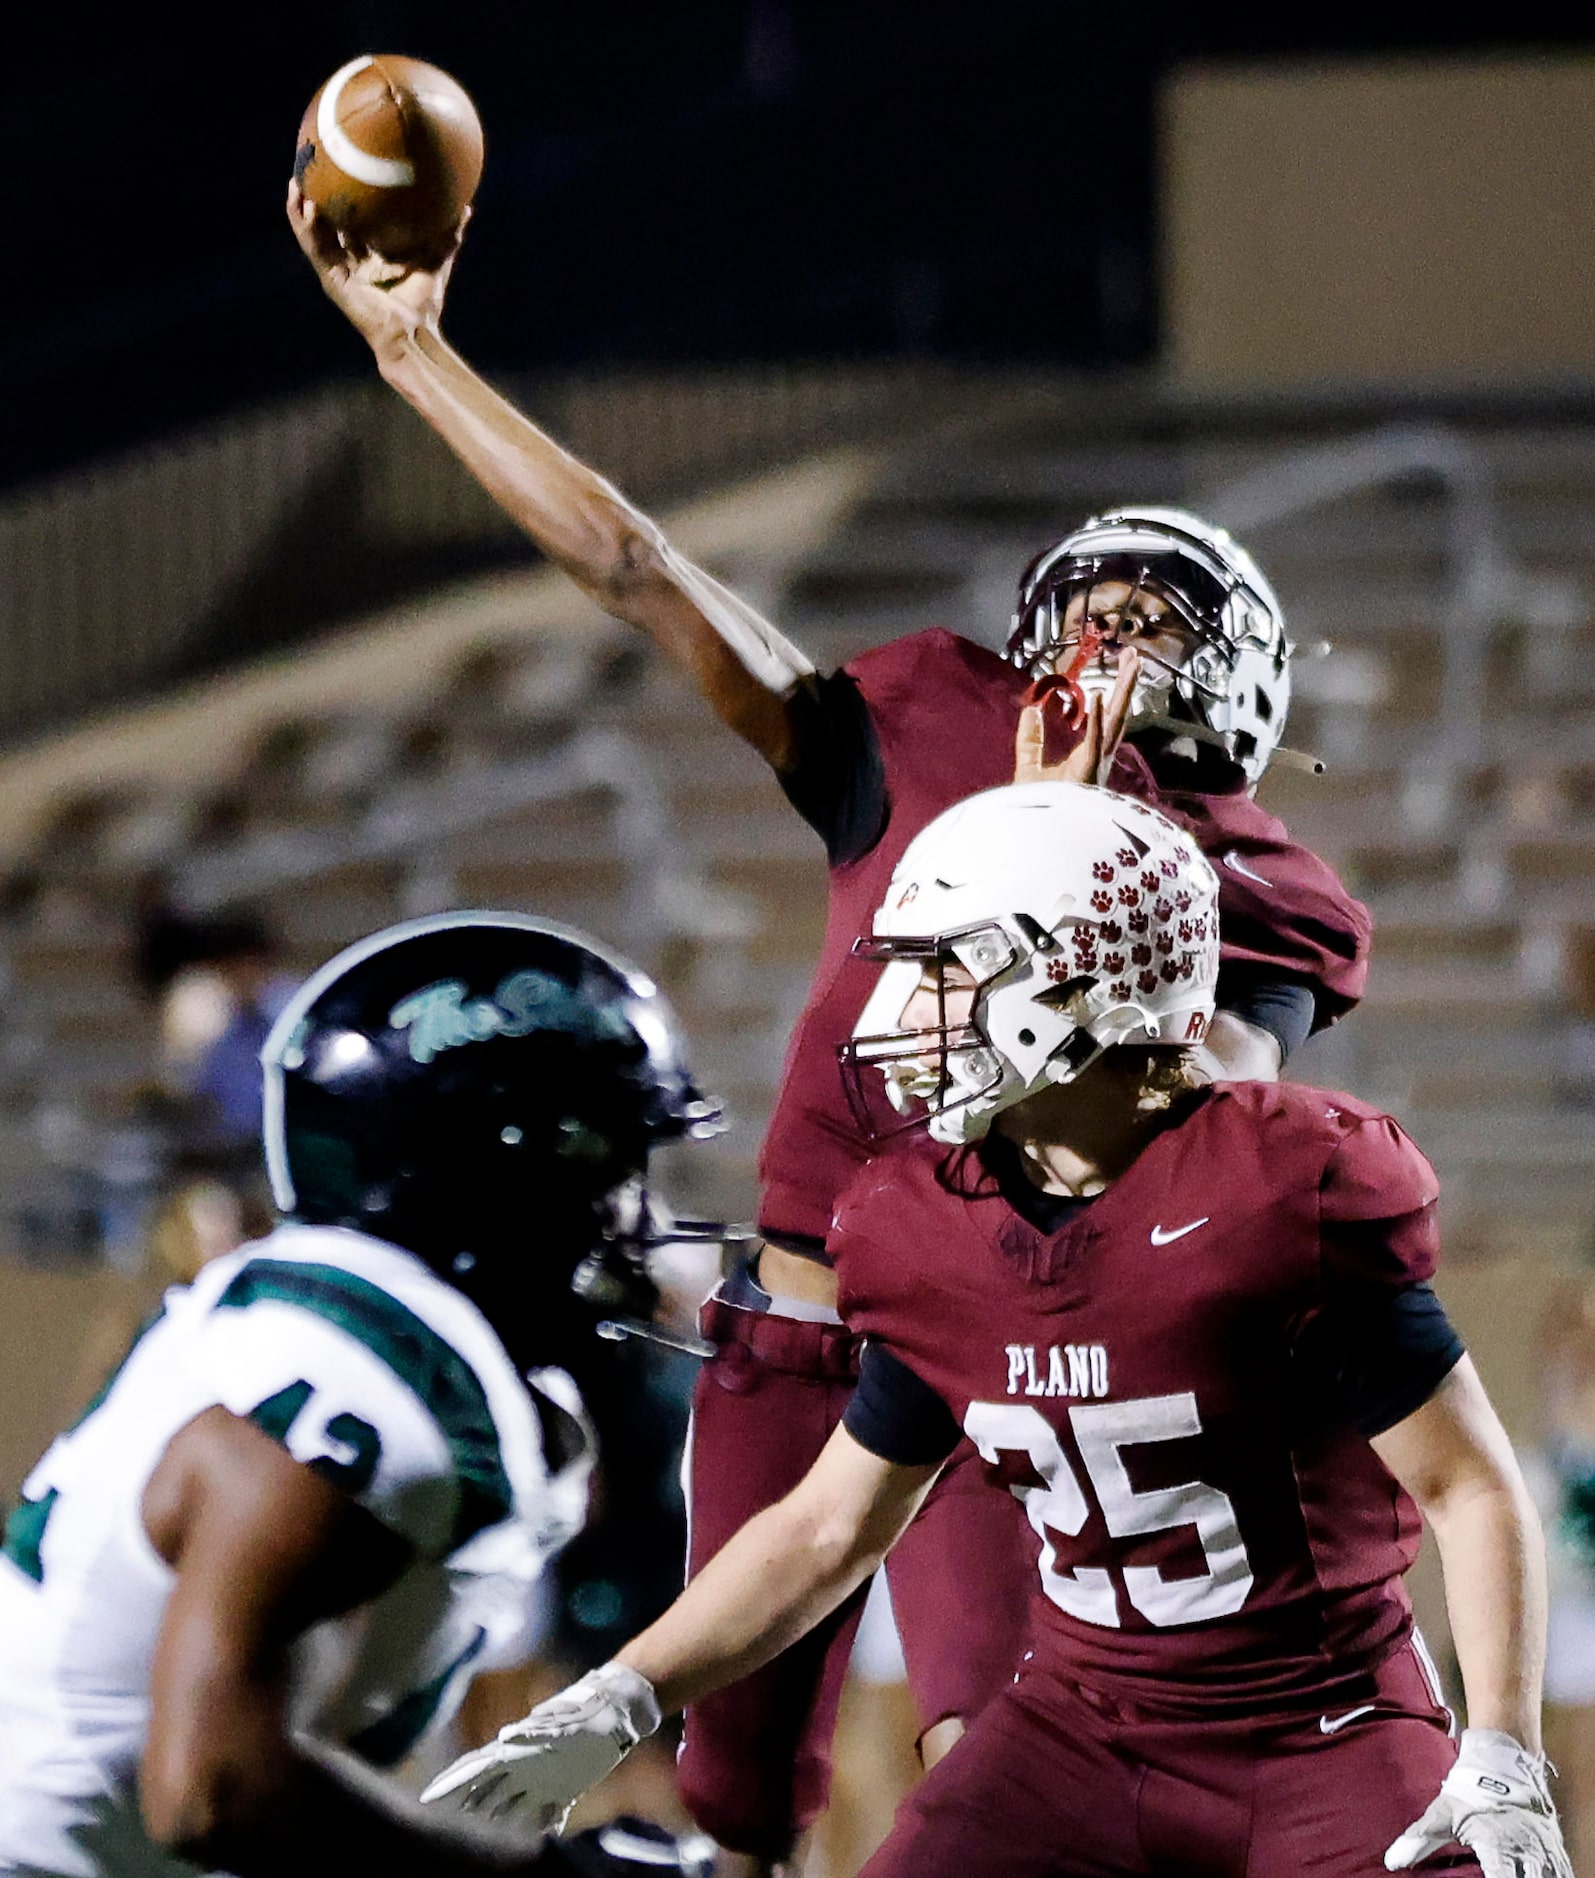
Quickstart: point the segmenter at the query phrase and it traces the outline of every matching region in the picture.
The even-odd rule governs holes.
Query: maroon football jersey
[[[1017,1489],[1041,1543],[1032,1626],[1033,1667],[1157,1708],[1287,1712],[1357,1695],[1374,1668],[1408,1633],[1412,1610],[1401,1578],[1417,1553],[1419,1514],[1368,1444],[1321,1400],[1295,1350],[1314,1317],[1349,1293],[1426,1281],[1436,1265],[1435,1178],[1429,1164],[1393,1121],[1353,1098],[1289,1084],[1229,1083],[1208,1090],[1108,1190],[1051,1236],[1026,1223],[1000,1194],[975,1152],[907,1137],[863,1171],[840,1200],[833,1237],[848,1327],[883,1344],[942,1398],[989,1465],[995,1485]]]
[[[880,968],[851,957],[852,943],[867,930],[905,847],[937,815],[963,797],[1012,781],[1014,736],[1029,680],[1002,657],[949,631],[934,628],[875,649],[844,667],[858,685],[877,731],[889,808],[884,834],[864,856],[832,868],[827,931],[807,1002],[790,1040],[774,1113],[760,1154],[760,1224],[767,1232],[825,1240],[834,1199],[871,1153],[847,1108],[836,1058],[837,1047],[850,1036]],[[1216,868],[1220,884],[1222,956],[1312,983],[1321,1024],[1345,1013],[1362,994],[1371,928],[1367,913],[1318,857],[1292,842],[1285,828],[1244,793],[1164,795],[1140,753],[1126,746],[1117,754],[1108,784],[1163,810],[1193,833]]]

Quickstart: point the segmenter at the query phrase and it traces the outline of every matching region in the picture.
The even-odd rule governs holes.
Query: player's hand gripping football
[[[1511,1735],[1492,1730],[1471,1729],[1463,1731],[1458,1758],[1430,1807],[1387,1850],[1384,1863],[1389,1871],[1409,1869],[1455,1840],[1474,1852],[1485,1878],[1574,1878],[1547,1785],[1545,1757],[1527,1752]]]
[[[657,1731],[661,1718],[654,1690],[646,1679],[622,1663],[610,1661],[537,1706],[524,1718],[501,1729],[494,1742],[457,1760],[432,1781],[420,1796],[424,1804],[443,1803],[477,1817],[523,1825],[531,1832],[561,1829],[575,1801],[612,1771],[637,1742]]]
[[[1042,680],[1021,712],[1015,743],[1014,782],[1065,781],[1095,785],[1104,782],[1124,733],[1140,663],[1140,654],[1131,646],[1120,651],[1113,691],[1105,699],[1100,693],[1085,698],[1072,680],[1072,670],[1055,680]],[[1077,730],[1072,747],[1062,757],[1048,758],[1049,722],[1060,718],[1066,728]],[[1082,643],[1082,656],[1090,650]]]
[[[346,241],[303,194],[296,181],[289,180],[286,211],[297,242],[316,271],[325,293],[338,305],[381,360],[396,353],[418,330],[438,330],[450,274],[470,215],[468,208],[446,249],[426,264],[394,262]]]

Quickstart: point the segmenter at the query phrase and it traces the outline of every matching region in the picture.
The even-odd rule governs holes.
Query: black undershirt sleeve
[[[1311,986],[1302,981],[1279,977],[1246,965],[1220,968],[1216,994],[1217,1007],[1274,1036],[1280,1047],[1284,1063],[1311,1034],[1315,1016],[1315,999]]]
[[[1293,1351],[1299,1381],[1319,1404],[1369,1438],[1389,1430],[1428,1401],[1464,1353],[1464,1347],[1429,1284],[1419,1282],[1394,1290],[1372,1284],[1347,1288],[1305,1324]]]
[[[887,794],[878,734],[868,707],[853,678],[841,671],[804,680],[789,702],[797,733],[797,759],[793,768],[777,777],[789,801],[823,839],[832,866],[859,859],[882,837],[887,816]]]
[[[961,1437],[960,1427],[944,1400],[883,1345],[868,1340],[862,1356],[858,1383],[842,1419],[851,1437],[870,1452],[894,1464],[908,1466],[933,1465],[946,1459]]]

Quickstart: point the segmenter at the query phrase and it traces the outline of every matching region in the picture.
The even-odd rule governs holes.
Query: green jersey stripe
[[[377,1286],[336,1266],[253,1258],[237,1272],[212,1308],[240,1309],[269,1300],[313,1312],[357,1339],[423,1402],[445,1435],[461,1494],[450,1549],[509,1515],[513,1493],[502,1460],[497,1431],[480,1380],[458,1352],[416,1314]]]
[[[11,1559],[25,1575],[38,1584],[44,1583],[41,1550],[44,1529],[59,1495],[58,1490],[52,1488],[35,1502],[22,1497],[5,1522],[0,1552]]]

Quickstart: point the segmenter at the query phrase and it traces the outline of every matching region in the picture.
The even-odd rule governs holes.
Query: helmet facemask
[[[1015,948],[999,924],[928,938],[860,939],[853,953],[883,965],[879,982],[841,1056],[847,1098],[862,1132],[876,1142],[924,1124],[936,1138],[950,1141],[973,1138],[969,1130],[1005,1096],[1016,1074],[981,1029],[980,1011],[992,986],[1012,973],[1018,962]],[[916,1022],[907,1023],[912,1004]]]
[[[1117,555],[1065,560],[1054,568],[1027,607],[1026,645],[1033,648],[1024,663],[1036,678],[1066,670],[1084,697],[1108,697],[1118,681],[1118,662],[1125,648],[1134,647],[1140,660],[1126,725],[1129,732],[1167,720],[1172,714],[1189,714],[1189,701],[1199,695],[1211,703],[1220,700],[1232,655],[1225,640],[1208,627],[1196,603],[1162,576],[1194,571],[1172,556],[1134,558]]]

